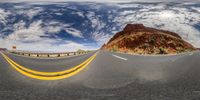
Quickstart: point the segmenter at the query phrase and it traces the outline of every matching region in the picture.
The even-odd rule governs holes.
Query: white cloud
[[[83,36],[81,32],[81,31],[78,30],[74,28],[65,28],[65,30],[67,33],[72,35],[76,37],[83,38]]]
[[[26,12],[27,16],[29,16],[29,17],[31,20],[34,16],[39,14],[39,13],[43,11],[43,9],[39,8],[35,9],[31,9]]]
[[[15,6],[15,7],[17,11],[15,11],[15,13],[19,14],[19,15],[25,15],[29,17],[29,19],[32,19],[34,16],[38,15],[39,13],[43,11],[43,9],[39,7],[35,7],[31,9],[26,9],[29,8],[27,5],[26,6]],[[27,7],[26,6],[27,6]]]
[[[77,15],[81,17],[85,17],[83,13],[81,12],[77,12]]]
[[[200,13],[200,7],[190,7],[194,10],[195,10]]]
[[[101,45],[99,46],[103,45],[103,44],[108,42],[109,40],[113,35],[108,34],[104,33],[99,33],[95,32],[92,34],[92,38],[96,41],[97,41],[98,45]]]
[[[55,13],[55,14],[60,16],[64,14],[61,13]]]
[[[90,21],[92,24],[92,26],[93,28],[97,26],[98,22],[99,21],[97,17],[96,17],[94,12],[88,12],[86,16],[87,16],[87,17]]]
[[[8,41],[9,40],[24,41],[36,41],[40,40],[40,36],[43,36],[44,34],[44,32],[41,26],[42,21],[40,20],[36,22],[33,22],[27,29],[24,25],[26,24],[23,22],[22,21],[15,25],[14,26],[15,28],[13,33],[7,36]]]
[[[44,31],[47,33],[58,33],[62,30],[64,30],[69,34],[75,37],[83,38],[83,36],[82,32],[74,28],[72,28],[70,24],[66,24],[59,22],[53,21],[49,21],[51,22],[47,23],[45,27],[43,27]]]
[[[10,13],[10,12],[3,10],[5,9],[0,9],[0,23],[4,24],[5,26],[7,21],[6,19]]]
[[[23,21],[21,21],[13,25],[15,31],[18,30],[24,29],[25,27],[25,22]]]
[[[60,26],[47,26],[49,27],[45,27],[45,32],[50,33],[57,33],[61,31],[62,27]]]

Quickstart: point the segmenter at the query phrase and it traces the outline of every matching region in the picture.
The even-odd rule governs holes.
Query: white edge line
[[[113,54],[111,55],[113,56],[120,59],[125,60],[129,60],[127,59]]]

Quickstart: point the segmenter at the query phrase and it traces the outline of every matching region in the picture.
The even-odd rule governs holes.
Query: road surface
[[[103,51],[99,51],[94,59],[91,60],[84,69],[74,75],[70,77],[57,80],[52,80],[50,81],[34,79],[22,74],[14,69],[1,54],[0,58],[0,100],[200,100],[200,54],[198,51],[194,52],[176,55],[162,56],[145,56],[122,54],[118,53],[114,53]],[[4,53],[11,59],[15,62],[25,67],[32,69],[32,70],[49,72],[60,71],[72,68],[77,65],[90,58],[94,53],[73,57],[64,58],[58,59],[44,59],[30,58],[18,56],[12,54]]]

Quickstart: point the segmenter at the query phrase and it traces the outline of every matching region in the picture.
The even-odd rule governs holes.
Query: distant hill
[[[128,24],[122,31],[117,33],[110,39],[108,43],[103,45],[102,48],[102,49],[110,51],[121,52],[132,54],[172,54],[190,51],[197,50],[192,45],[185,41],[177,34],[173,32],[146,27],[142,24]]]
[[[85,50],[79,49],[78,48],[77,52],[85,52]]]

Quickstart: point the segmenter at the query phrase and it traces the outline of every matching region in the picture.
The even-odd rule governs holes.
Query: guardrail
[[[91,52],[93,51],[88,51],[74,52],[69,52],[55,53],[41,53],[31,52],[17,51],[8,51],[8,52],[15,54],[26,56],[33,57],[41,57],[46,58],[55,57],[59,57],[72,56],[86,54],[90,52]]]

